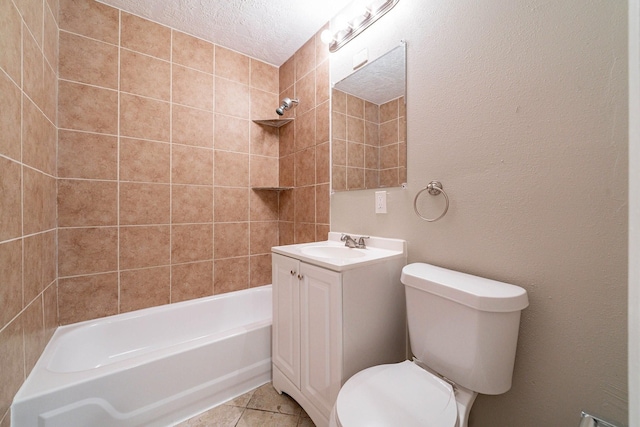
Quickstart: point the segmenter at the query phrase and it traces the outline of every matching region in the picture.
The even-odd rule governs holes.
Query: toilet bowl
[[[401,278],[406,290],[407,313],[412,352],[416,355],[416,360],[376,366],[361,371],[346,381],[339,393],[330,417],[330,427],[375,427],[392,426],[415,427],[467,427],[470,410],[478,393],[500,394],[510,390],[521,310],[528,306],[526,291],[520,287],[424,264],[418,263],[405,266]]]

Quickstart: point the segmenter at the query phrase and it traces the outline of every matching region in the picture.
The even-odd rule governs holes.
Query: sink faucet
[[[340,240],[344,242],[345,242],[345,246],[351,248],[359,248],[363,249],[366,248],[365,239],[367,239],[370,237],[363,236],[359,237],[357,243],[356,240],[351,236],[346,234],[342,234]]]

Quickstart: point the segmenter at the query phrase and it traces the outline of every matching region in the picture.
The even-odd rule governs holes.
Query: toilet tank
[[[500,394],[510,390],[515,357],[521,310],[529,306],[526,291],[520,287],[423,263],[415,263],[404,266],[400,280],[405,285],[409,334],[413,354],[432,370],[466,388],[484,394]]]

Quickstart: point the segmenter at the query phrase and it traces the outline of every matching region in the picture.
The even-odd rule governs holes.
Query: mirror
[[[332,122],[332,190],[339,191],[394,187],[399,186],[406,181],[407,172],[406,149],[406,45],[403,43],[375,60],[367,64],[333,85],[331,96]]]

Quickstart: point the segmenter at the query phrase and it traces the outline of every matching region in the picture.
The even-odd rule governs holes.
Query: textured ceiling
[[[290,57],[329,20],[349,4],[352,0],[100,0],[101,2],[237,51],[277,66],[281,65]]]

